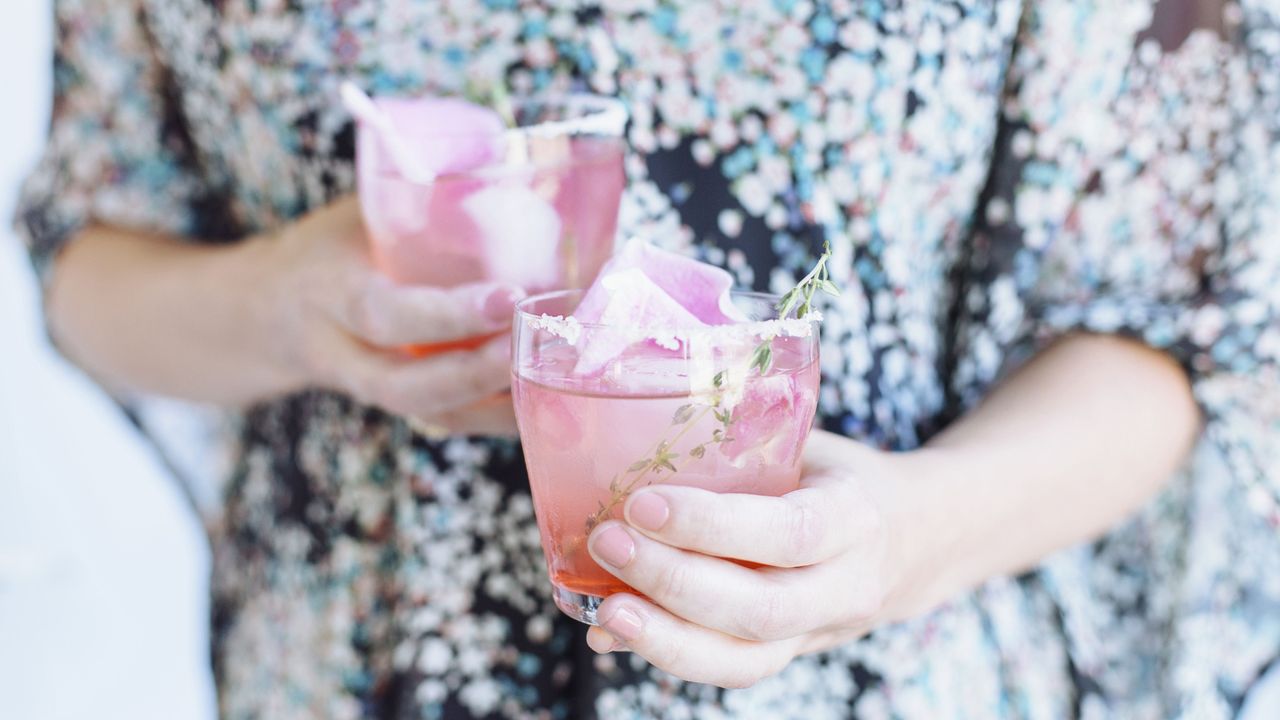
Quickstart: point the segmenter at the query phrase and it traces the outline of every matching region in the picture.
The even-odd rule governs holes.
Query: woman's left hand
[[[661,485],[639,491],[630,496],[623,511],[627,522],[604,522],[590,537],[589,548],[597,563],[649,598],[624,593],[607,597],[597,613],[603,627],[591,628],[587,641],[596,652],[628,650],[682,679],[728,687],[746,687],[783,669],[794,657],[854,640],[883,620],[899,580],[899,546],[881,488],[895,456],[867,448],[839,435],[815,431],[808,442],[800,489],[781,497],[715,493],[693,488]],[[754,570],[724,557],[762,565]]]

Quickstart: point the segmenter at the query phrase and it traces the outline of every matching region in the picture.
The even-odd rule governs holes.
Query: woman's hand
[[[116,393],[145,392],[224,406],[243,406],[308,387],[328,387],[445,431],[482,434],[515,433],[510,397],[501,394],[509,385],[509,328],[514,303],[524,294],[514,287],[482,283],[448,289],[396,285],[373,268],[357,200],[350,196],[311,213],[271,235],[223,245],[193,243],[177,237],[99,225],[88,226],[56,257],[46,306],[51,332],[64,352]],[[444,343],[475,338],[492,338],[476,350],[447,352],[416,359],[399,349],[410,345]]]
[[[800,489],[780,498],[715,493],[673,486],[657,486],[634,493],[624,507],[626,522],[605,522],[590,536],[589,547],[597,562],[652,600],[622,593],[605,599],[598,611],[603,627],[590,630],[587,640],[599,652],[626,648],[684,679],[726,686],[745,686],[782,669],[795,656],[848,642],[878,625],[914,617],[995,576],[1026,571],[1052,552],[1100,535],[1151,498],[1180,464],[1195,438],[1199,419],[1183,369],[1162,354],[1125,339],[1079,335],[1056,342],[1003,382],[982,404],[916,451],[884,454],[830,433],[814,432],[806,449],[806,466]],[[751,561],[766,566],[752,571],[721,557]]]
[[[830,433],[815,432],[808,442],[801,488],[780,498],[738,494],[718,494],[688,487],[656,486],[633,493],[624,507],[625,522],[606,522],[592,533],[588,546],[597,563],[651,599],[623,593],[607,598],[598,611],[603,628],[591,628],[587,642],[598,652],[626,649],[684,680],[741,688],[782,670],[795,656],[835,646],[860,636],[892,614],[889,605],[898,590],[900,549],[883,492],[894,458]],[[754,570],[722,558],[733,558],[764,566]]]
[[[264,243],[264,283],[273,290],[265,295],[264,315],[272,320],[267,345],[272,358],[297,387],[318,386],[334,389],[441,431],[494,434],[515,434],[510,398],[500,394],[510,386],[509,328],[514,305],[523,295],[519,288],[491,283],[465,285],[447,289],[398,285],[373,268],[357,200],[350,196],[309,214]],[[413,345],[447,343],[478,337],[492,337],[476,350],[458,350],[417,358],[396,348]]]

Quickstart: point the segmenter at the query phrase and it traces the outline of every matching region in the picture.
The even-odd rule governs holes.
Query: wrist
[[[299,390],[308,384],[300,364],[296,360],[296,349],[300,340],[297,329],[300,313],[295,306],[297,296],[290,258],[291,252],[281,236],[268,234],[254,236],[226,248],[219,281],[232,288],[233,320],[240,329],[238,335],[248,357],[252,358],[255,395],[259,399]]]

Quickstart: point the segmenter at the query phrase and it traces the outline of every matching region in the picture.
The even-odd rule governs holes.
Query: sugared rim
[[[544,105],[563,105],[569,110],[580,108],[588,111],[586,115],[568,120],[550,121],[506,130],[506,136],[517,135],[542,136],[594,134],[619,137],[623,134],[628,117],[626,105],[618,98],[582,93],[550,95],[544,98],[521,98],[512,101],[515,106],[539,104]]]
[[[535,303],[584,294],[584,290],[560,290],[542,293],[528,297],[516,304],[514,312],[517,320],[535,330],[544,330],[564,338],[574,345],[583,330],[605,330],[640,339],[718,339],[730,337],[810,337],[815,327],[822,319],[822,313],[815,311],[802,318],[777,318],[682,329],[582,322],[571,316],[529,312],[527,308]],[[729,296],[766,302],[775,309],[782,298],[778,295],[751,291],[731,291]]]

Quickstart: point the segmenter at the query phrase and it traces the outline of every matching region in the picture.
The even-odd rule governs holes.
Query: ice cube
[[[515,284],[527,289],[543,289],[555,286],[559,278],[560,257],[558,249],[561,232],[561,220],[554,207],[518,178],[489,185],[467,197],[463,202],[463,208],[475,224],[484,245],[485,257],[492,280]]]

